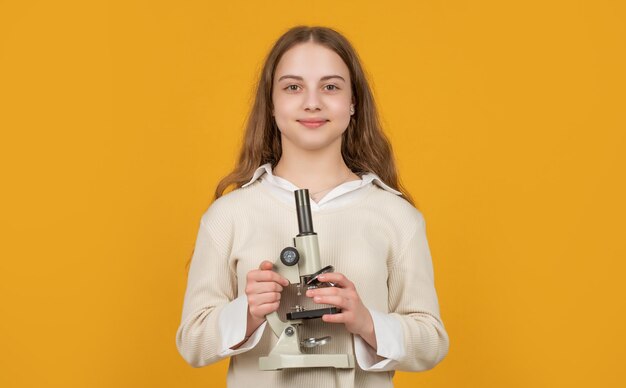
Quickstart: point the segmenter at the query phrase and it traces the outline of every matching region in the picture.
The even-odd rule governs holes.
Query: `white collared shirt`
[[[374,183],[384,189],[398,195],[402,195],[402,193],[393,189],[386,184],[374,173],[366,173],[358,180],[349,181],[339,185],[329,192],[317,203],[312,198],[310,202],[312,211],[317,211],[323,209],[329,209],[342,206],[358,198],[364,191],[358,189],[365,187],[371,183]],[[270,162],[258,167],[250,181],[242,186],[242,189],[250,185],[255,181],[260,178],[263,185],[271,190],[278,198],[286,203],[290,204],[294,204],[294,196],[293,191],[300,189],[289,181],[273,174]]]
[[[361,369],[369,371],[385,371],[392,370],[405,353],[403,332],[401,324],[397,319],[390,315],[368,308],[373,320],[377,346],[376,351],[358,335],[354,335],[355,345],[355,356]],[[235,350],[229,349],[245,339],[248,306],[247,297],[244,293],[232,301],[222,309],[219,319],[220,328],[222,336],[222,348],[219,356],[232,356],[252,349],[259,341],[264,331],[267,321],[263,322],[245,343]],[[339,185],[327,193],[318,203],[311,199],[310,204],[313,212],[342,206],[366,194],[366,190],[358,190],[371,184],[375,184],[386,190],[398,195],[403,195],[398,191],[393,189],[386,184],[374,173],[367,173],[362,175],[361,180],[353,180]],[[299,188],[287,180],[272,174],[271,163],[266,163],[256,169],[251,180],[242,186],[243,189],[258,179],[278,199],[288,204],[294,204],[294,197],[293,192]]]

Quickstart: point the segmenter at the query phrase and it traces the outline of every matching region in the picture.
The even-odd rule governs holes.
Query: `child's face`
[[[281,134],[283,147],[294,147],[304,150],[318,150],[331,146],[340,150],[341,136],[347,128],[351,117],[350,106],[352,102],[351,83],[348,68],[341,58],[332,50],[315,43],[308,42],[294,46],[283,54],[275,71],[272,95],[274,109],[273,114]],[[311,119],[326,120],[324,124],[316,128],[308,127],[301,122]],[[302,77],[300,79],[285,76]],[[328,76],[340,76],[325,79]]]

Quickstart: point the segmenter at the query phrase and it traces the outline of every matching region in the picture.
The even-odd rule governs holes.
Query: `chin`
[[[296,128],[291,128],[287,131],[281,131],[282,142],[288,142],[292,147],[308,151],[315,151],[330,147],[339,140],[340,143],[343,133],[329,133],[328,129],[322,127],[317,129],[310,129],[303,127],[298,122]]]
[[[307,142],[303,143],[296,144],[296,147],[302,150],[309,151],[317,151],[322,150],[329,147],[331,145],[326,143],[321,144],[317,143],[305,143]]]

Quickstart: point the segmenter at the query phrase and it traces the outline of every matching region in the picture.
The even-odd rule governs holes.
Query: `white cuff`
[[[377,350],[374,350],[360,335],[354,335],[355,343],[355,353],[358,364],[362,370],[371,371],[386,371],[393,370],[401,358],[405,356],[404,337],[402,326],[398,319],[391,315],[382,313],[368,308],[373,320],[377,346]]]
[[[231,356],[248,351],[253,348],[260,340],[264,331],[267,321],[264,321],[255,331],[246,342],[236,349],[229,349],[244,340],[247,326],[247,314],[248,308],[247,297],[245,294],[238,297],[229,303],[221,310],[219,318],[219,327],[221,335],[221,349],[219,353],[219,357],[224,357]]]

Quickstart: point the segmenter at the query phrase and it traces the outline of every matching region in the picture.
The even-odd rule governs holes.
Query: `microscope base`
[[[259,366],[260,370],[279,370],[289,368],[323,367],[346,368],[354,368],[354,357],[350,354],[301,354],[297,355],[281,354],[276,354],[259,358]]]

